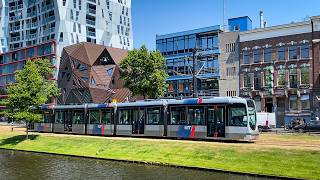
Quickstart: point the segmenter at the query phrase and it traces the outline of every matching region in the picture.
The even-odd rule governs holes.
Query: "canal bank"
[[[297,148],[280,147],[252,144],[219,143],[211,142],[200,142],[188,141],[143,139],[127,138],[93,137],[69,135],[43,134],[33,133],[29,140],[25,140],[24,135],[20,132],[14,132],[0,133],[0,147],[2,148],[29,151],[76,156],[82,156],[94,158],[110,159],[115,160],[163,165],[181,166],[195,168],[212,170],[213,169],[227,172],[232,171],[240,173],[261,174],[275,176],[284,176],[294,178],[319,179],[320,175],[318,168],[320,161],[320,151],[315,147],[303,149]],[[307,142],[318,143],[319,137],[308,136],[290,137],[285,136],[278,138],[278,141],[288,142],[290,139],[294,142]]]

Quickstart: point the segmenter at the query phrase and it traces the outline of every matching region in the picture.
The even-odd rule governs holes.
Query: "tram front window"
[[[246,127],[247,125],[247,117],[246,108],[245,104],[235,104],[230,107],[229,118],[229,126],[237,126]]]
[[[252,130],[255,130],[256,128],[256,120],[257,122],[256,114],[255,105],[253,101],[254,100],[247,100],[248,109],[249,117],[249,125]]]

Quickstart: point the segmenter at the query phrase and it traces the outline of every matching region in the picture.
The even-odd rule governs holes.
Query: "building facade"
[[[169,97],[186,97],[195,95],[198,96],[217,96],[219,93],[219,84],[218,82],[220,74],[219,69],[219,60],[218,58],[219,54],[218,35],[223,29],[219,26],[212,26],[210,27],[202,28],[193,30],[169,34],[163,35],[157,35],[156,40],[157,48],[166,59],[169,78],[167,79],[168,87],[166,94]]]
[[[166,94],[167,97],[179,97],[202,96],[239,96],[239,86],[238,69],[239,65],[238,50],[239,32],[251,29],[251,20],[247,16],[228,19],[230,30],[224,32],[222,27],[220,25],[208,27],[163,35],[157,35],[156,40],[156,47],[166,59],[167,67],[169,78],[167,79],[168,87]]]
[[[272,112],[276,113],[277,126],[281,127],[298,117],[303,118],[307,121],[313,116],[319,115],[319,103],[317,99],[319,95],[318,90],[320,86],[319,81],[319,44],[314,41],[320,38],[320,30],[319,17],[313,17],[306,21],[282,25],[256,29],[240,33],[240,42],[239,46],[240,54],[240,95],[255,99],[257,111]]]
[[[131,13],[131,0],[8,0],[0,0],[1,27],[0,34],[0,52],[4,50],[9,53],[0,55],[5,58],[0,65],[4,76],[8,75],[5,81],[0,82],[2,87],[6,87],[8,82],[14,82],[14,72],[19,69],[23,68],[23,65],[12,68],[8,63],[21,63],[30,57],[27,55],[23,54],[24,50],[35,47],[39,45],[54,41],[55,55],[53,65],[56,69],[55,76],[57,79],[60,62],[61,53],[64,47],[81,42],[89,42],[129,50],[133,48]]]
[[[63,50],[61,58],[61,64],[59,74],[58,86],[61,90],[61,94],[58,100],[58,104],[72,104],[95,103],[101,103],[110,102],[114,100],[118,102],[122,102],[129,98],[132,93],[127,88],[123,88],[124,81],[120,79],[120,71],[119,64],[122,59],[127,56],[127,50],[89,43],[81,43],[65,47]]]

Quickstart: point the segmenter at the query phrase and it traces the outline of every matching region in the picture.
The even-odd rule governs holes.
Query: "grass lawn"
[[[220,169],[234,171],[283,176],[312,179],[320,179],[320,150],[316,148],[314,149],[284,148],[272,146],[260,146],[256,143],[229,143],[207,142],[190,141],[141,139],[129,138],[91,137],[68,135],[60,135],[31,133],[31,138],[26,141],[22,132],[0,132],[0,148],[37,151],[42,152],[87,156],[93,157],[143,161],[150,162],[157,162],[169,164],[191,166]],[[316,141],[320,142],[320,136],[310,136],[309,140],[307,136],[302,138],[304,142],[311,141]],[[294,137],[287,135],[278,135],[279,139],[294,139]],[[263,135],[262,139],[268,139],[267,135]],[[276,140],[276,135],[270,137]],[[301,136],[296,138],[301,141]]]

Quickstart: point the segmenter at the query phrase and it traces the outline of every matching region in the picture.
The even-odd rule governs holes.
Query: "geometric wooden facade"
[[[83,42],[81,43],[64,47],[61,57],[58,79],[58,85],[61,90],[61,94],[58,100],[58,104],[72,104],[95,103],[100,103],[109,102],[114,99],[120,102],[124,101],[126,98],[131,96],[131,92],[127,88],[123,88],[124,81],[120,79],[120,73],[119,64],[122,59],[128,55],[128,51],[121,49]]]

